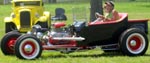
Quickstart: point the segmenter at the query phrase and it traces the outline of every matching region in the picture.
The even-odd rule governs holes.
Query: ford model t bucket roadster
[[[149,21],[145,19],[143,20],[128,20],[128,16],[127,13],[119,13],[120,19],[115,21],[103,22],[98,21],[93,23],[94,22],[88,22],[80,20],[75,19],[75,20],[72,25],[67,26],[66,23],[62,22],[56,22],[52,24],[52,28],[50,29],[41,27],[40,25],[34,25],[32,28],[32,30],[23,35],[22,35],[17,31],[13,31],[6,34],[2,39],[1,44],[1,48],[2,52],[6,55],[15,54],[18,58],[23,59],[35,59],[41,56],[42,51],[45,50],[54,50],[59,51],[65,53],[67,53],[80,50],[91,49],[95,48],[95,46],[100,46],[100,47],[104,52],[119,51],[126,55],[133,56],[146,54],[144,53],[147,51],[148,45],[148,40],[147,35],[148,31],[148,27],[147,22]]]
[[[54,22],[50,31],[48,28],[43,28],[39,25],[35,25],[32,27],[32,31],[28,32],[28,33],[21,36],[20,37],[21,34],[19,32],[15,31],[10,32],[5,35],[2,39],[1,44],[1,48],[2,52],[6,55],[15,54],[18,58],[23,59],[35,59],[41,56],[42,51],[45,50],[54,50],[59,51],[64,53],[76,51],[80,50],[91,49],[95,48],[95,46],[100,46],[101,49],[105,52],[117,51],[121,51],[123,54],[131,56],[142,55],[147,51],[148,45],[148,40],[147,36],[148,30],[148,26],[147,24],[148,20],[128,20],[128,15],[125,13],[120,13],[120,19],[115,21],[104,22],[100,22],[98,21],[94,23],[82,21],[75,21],[72,25],[68,26],[63,22]]]
[[[44,11],[43,4],[42,0],[13,0],[11,1],[12,5],[12,8],[13,10],[10,16],[11,17],[7,17],[4,19],[5,25],[5,31],[6,33],[10,31],[17,30],[20,32],[28,32],[26,31],[31,30],[32,26],[36,24],[40,24],[42,27],[46,28],[48,27],[48,23],[46,23],[50,21],[50,13],[46,11]]]

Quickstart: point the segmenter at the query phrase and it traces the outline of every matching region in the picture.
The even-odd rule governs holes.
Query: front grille
[[[30,12],[26,11],[24,11],[20,13],[20,21],[21,27],[30,27],[30,21],[31,19]]]

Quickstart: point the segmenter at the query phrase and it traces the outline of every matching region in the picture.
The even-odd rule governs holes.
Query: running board
[[[112,48],[110,49],[101,49],[104,50],[119,50],[119,48]]]
[[[102,45],[100,46],[102,50],[119,50],[118,44],[111,44],[107,45]]]
[[[100,45],[100,47],[104,47],[113,46],[117,46],[118,44],[117,42],[116,44],[112,44],[106,45]]]

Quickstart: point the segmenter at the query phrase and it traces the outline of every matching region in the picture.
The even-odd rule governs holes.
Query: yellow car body
[[[43,3],[42,0],[13,0],[11,1],[12,5],[12,10],[13,10],[10,16],[11,17],[6,17],[4,18],[5,26],[5,31],[6,33],[10,31],[17,30],[20,32],[26,32],[30,30],[31,30],[32,26],[36,24],[38,24],[45,28],[48,28],[50,25],[50,13],[48,11],[44,11]]]

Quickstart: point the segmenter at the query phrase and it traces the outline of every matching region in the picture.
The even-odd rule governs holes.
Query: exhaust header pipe
[[[86,39],[82,37],[54,37],[51,39],[56,40],[71,40],[82,41]]]

